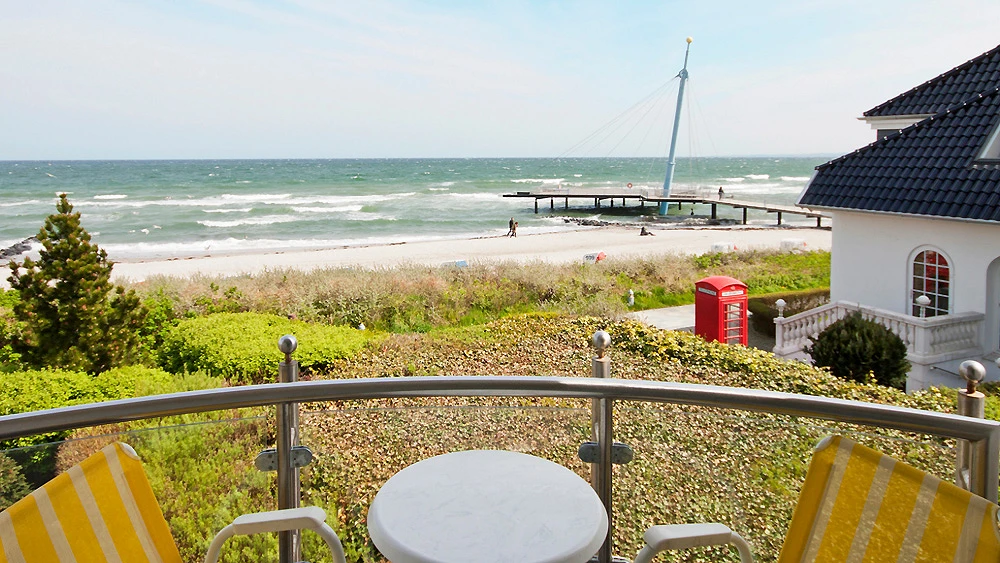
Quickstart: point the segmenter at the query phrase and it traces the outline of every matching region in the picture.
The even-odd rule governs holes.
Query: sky
[[[290,0],[286,1],[204,0],[120,1],[110,0],[0,0],[0,160],[242,158],[374,158],[603,156],[617,154],[603,148],[573,154],[583,139],[662,86],[670,90],[650,116],[659,116],[651,144],[625,149],[637,156],[664,156],[686,37],[693,38],[677,156],[838,155],[874,141],[874,131],[856,118],[868,109],[1000,44],[1000,0],[987,0],[539,1]]]

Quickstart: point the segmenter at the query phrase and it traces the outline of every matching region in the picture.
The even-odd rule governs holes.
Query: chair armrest
[[[233,535],[250,535],[259,533],[276,532],[309,529],[315,532],[326,542],[332,553],[334,563],[346,563],[342,545],[337,535],[325,522],[326,514],[321,508],[314,506],[241,515],[217,534],[211,543],[205,558],[205,563],[216,563],[223,543]]]
[[[715,523],[703,524],[654,525],[645,531],[644,538],[646,545],[639,553],[635,559],[635,563],[648,563],[652,561],[654,556],[661,551],[720,545],[732,545],[736,547],[743,563],[752,563],[753,560],[749,545],[742,537],[723,524]]]

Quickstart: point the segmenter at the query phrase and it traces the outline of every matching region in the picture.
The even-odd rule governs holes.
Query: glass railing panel
[[[636,452],[632,463],[616,467],[614,480],[615,554],[632,558],[643,545],[642,534],[649,525],[704,522],[722,522],[745,537],[753,547],[757,561],[776,561],[816,444],[824,436],[839,434],[876,449],[951,482],[955,460],[954,441],[882,429],[793,417],[695,407],[618,403],[615,414],[616,440],[629,444]],[[736,561],[735,552],[727,548],[701,548],[661,556],[663,561]]]
[[[254,459],[261,450],[273,446],[273,416],[262,416],[266,409],[247,409],[242,412],[215,413],[83,429],[68,433],[61,440],[5,449],[0,460],[0,499],[12,503],[52,477],[64,471],[110,443],[120,441],[131,445],[139,455],[162,512],[170,528],[183,561],[193,563],[203,561],[209,543],[215,534],[240,514],[277,509],[274,493],[274,473],[261,473],[254,466]],[[272,534],[251,537],[237,537],[229,540],[223,548],[221,561],[232,563],[239,561],[277,561],[277,538]],[[29,475],[31,482],[24,479],[24,473]]]
[[[303,503],[324,508],[343,542],[348,561],[384,561],[367,535],[366,520],[368,507],[381,486],[399,470],[424,459],[449,452],[473,449],[498,449],[522,452],[554,461],[574,471],[589,481],[590,466],[580,461],[577,454],[579,446],[590,438],[590,401],[573,401],[571,407],[472,405],[448,407],[346,408],[301,414],[301,442],[313,451],[315,459],[302,473]],[[322,547],[316,537],[305,537],[303,555],[308,554],[311,562],[325,560]]]
[[[614,502],[615,554],[632,558],[641,546],[643,530],[654,524],[712,521],[724,522],[749,539],[760,561],[775,560],[811,457],[811,448],[823,436],[838,432],[951,481],[955,456],[953,441],[810,419],[715,409],[617,401],[615,412],[615,439],[634,448],[635,460],[614,470]],[[314,461],[302,470],[302,504],[321,506],[343,542],[349,561],[383,561],[366,534],[367,508],[381,485],[400,469],[434,455],[465,449],[503,449],[527,453],[555,461],[589,480],[590,466],[577,458],[578,446],[591,438],[591,401],[555,399],[474,399],[450,398],[345,402],[302,406],[300,441],[314,452]],[[61,435],[51,443],[8,449],[3,454],[40,473],[36,479],[64,469],[115,439],[131,444],[143,459],[153,487],[185,561],[201,561],[210,538],[239,514],[276,509],[275,474],[258,472],[252,462],[259,452],[275,445],[275,407],[202,414],[79,430]],[[277,561],[277,541],[274,535],[231,539],[223,550],[223,561]],[[330,561],[325,547],[312,533],[305,533],[303,559],[311,561]],[[728,553],[697,550],[661,559],[689,561],[733,560]],[[16,490],[18,469],[0,460],[0,497]]]

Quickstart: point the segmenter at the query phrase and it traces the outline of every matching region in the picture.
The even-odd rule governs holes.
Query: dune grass
[[[635,293],[635,310],[693,303],[693,282],[710,275],[727,275],[747,282],[752,295],[829,286],[829,252],[821,251],[799,254],[755,251],[707,254],[699,256],[672,255],[606,261],[596,264],[504,263],[476,264],[463,268],[405,266],[388,269],[358,270],[343,268],[303,272],[292,270],[271,271],[256,275],[225,278],[154,278],[135,287],[155,307],[168,308],[171,318],[217,312],[250,311],[280,315],[318,323],[367,327],[395,333],[426,332],[435,328],[481,324],[512,314],[532,312],[555,312],[617,318],[630,309],[626,301],[630,289]]]

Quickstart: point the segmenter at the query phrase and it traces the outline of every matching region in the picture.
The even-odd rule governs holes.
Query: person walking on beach
[[[517,232],[518,222],[514,221],[512,225],[510,237],[512,237],[516,238],[517,236]]]
[[[509,228],[508,232],[505,236],[509,237],[513,234],[515,227],[515,222],[513,217],[512,216],[509,222]]]

